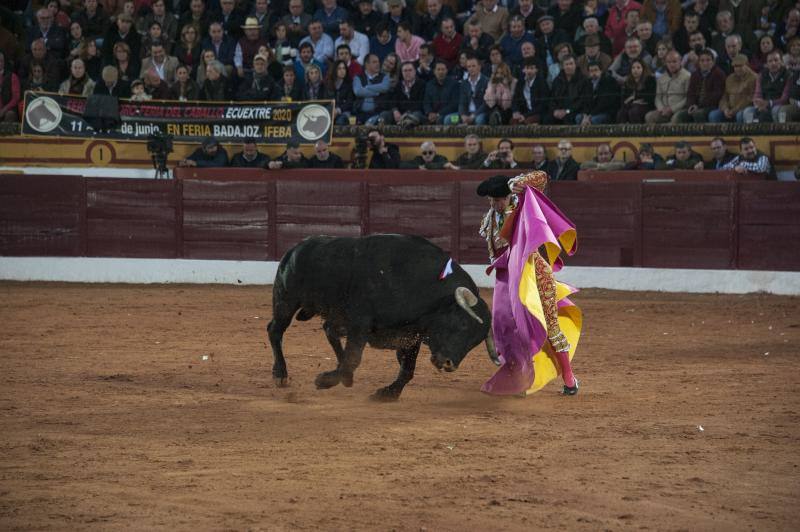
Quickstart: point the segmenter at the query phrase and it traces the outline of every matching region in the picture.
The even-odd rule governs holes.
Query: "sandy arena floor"
[[[475,349],[455,374],[440,374],[429,364],[427,350],[421,352],[417,375],[397,404],[369,402],[368,394],[393,380],[397,370],[393,353],[368,349],[354,387],[316,391],[313,376],[335,364],[317,319],[290,327],[285,342],[292,387],[274,389],[264,328],[270,316],[271,290],[263,287],[181,286],[107,286],[0,283],[0,528],[4,530],[487,530],[797,530],[800,512],[800,298],[634,293],[587,290],[574,299],[585,310],[586,328],[574,365],[583,385],[578,397],[560,397],[560,382],[527,399],[488,397],[477,390],[494,369],[482,349]]]

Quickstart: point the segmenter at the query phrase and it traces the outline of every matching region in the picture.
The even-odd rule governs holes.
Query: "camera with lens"
[[[367,131],[359,131],[355,136],[353,152],[351,158],[353,162],[351,167],[361,169],[366,168],[366,163],[368,155],[368,150],[372,147],[372,143]]]
[[[147,142],[147,149],[151,157],[155,171],[155,178],[169,178],[169,170],[167,166],[168,155],[173,152],[173,136],[164,133],[159,130],[149,135]]]

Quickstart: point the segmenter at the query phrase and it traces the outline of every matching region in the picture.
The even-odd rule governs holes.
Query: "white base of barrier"
[[[273,283],[278,266],[278,262],[205,260],[36,257],[0,257],[0,280],[19,281],[44,281],[98,283],[129,283],[138,284],[161,283],[225,284],[249,284],[264,285]],[[582,267],[564,267],[558,275],[558,279],[580,288],[601,288],[617,290],[705,293],[728,293],[735,294],[761,292],[783,295],[800,295],[800,272],[632,268]],[[480,287],[490,287],[494,284],[492,276],[486,276],[484,265],[462,265]]]

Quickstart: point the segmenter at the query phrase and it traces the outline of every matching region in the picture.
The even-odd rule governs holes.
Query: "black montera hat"
[[[511,191],[508,185],[509,176],[499,175],[495,175],[481,182],[477,189],[477,194],[480,196],[487,196],[495,198],[503,198],[511,194]]]

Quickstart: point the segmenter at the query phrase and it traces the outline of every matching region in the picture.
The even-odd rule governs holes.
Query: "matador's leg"
[[[537,251],[534,255],[534,264],[537,285],[544,312],[548,337],[562,370],[562,377],[565,383],[564,394],[574,395],[577,391],[577,382],[572,371],[569,356],[570,344],[560,328],[558,321],[558,312],[556,290],[556,284],[551,267],[548,263]]]

